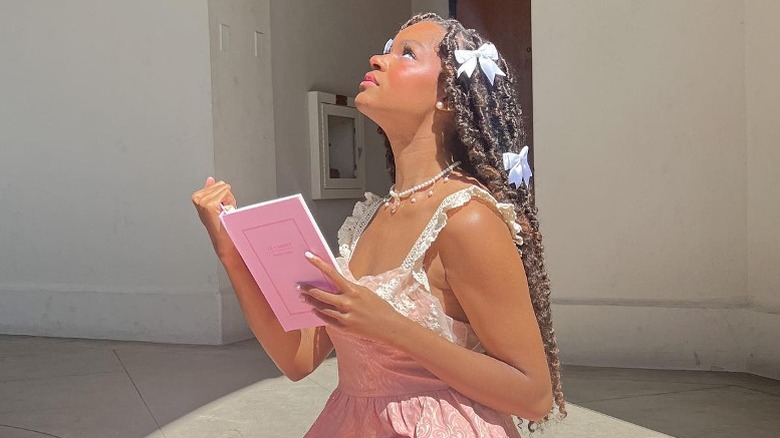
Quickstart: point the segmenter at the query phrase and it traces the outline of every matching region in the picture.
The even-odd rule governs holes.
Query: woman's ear
[[[455,109],[451,108],[446,97],[442,97],[436,102],[435,106],[437,110],[447,112],[453,112],[454,110]]]

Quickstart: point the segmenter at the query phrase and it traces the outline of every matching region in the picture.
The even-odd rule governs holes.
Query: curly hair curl
[[[476,179],[491,191],[498,201],[513,203],[522,230],[523,244],[518,248],[525,270],[533,307],[542,337],[551,378],[554,403],[551,409],[540,422],[529,421],[528,428],[530,433],[540,430],[551,420],[560,421],[567,416],[561,382],[559,352],[552,322],[550,303],[550,283],[544,261],[544,252],[533,192],[523,181],[513,190],[503,167],[503,152],[518,152],[525,142],[525,131],[516,92],[513,70],[500,54],[496,63],[507,75],[496,77],[494,84],[489,83],[479,69],[469,77],[465,75],[457,76],[457,64],[454,54],[455,49],[475,50],[488,41],[472,29],[467,29],[456,19],[444,19],[433,13],[416,14],[403,25],[401,29],[423,21],[435,22],[446,31],[438,49],[438,54],[443,63],[439,81],[443,84],[450,108],[454,109],[455,140],[449,142],[446,146],[453,159],[461,161],[462,172]],[[385,137],[387,170],[393,183],[395,183],[395,160],[388,138],[380,127],[379,132]]]

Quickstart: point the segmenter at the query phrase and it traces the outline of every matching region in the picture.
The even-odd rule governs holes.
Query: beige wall
[[[350,213],[357,199],[311,201],[307,100],[307,91],[314,90],[354,96],[365,73],[371,69],[368,60],[372,54],[380,53],[387,39],[393,37],[402,23],[409,19],[410,1],[377,2],[347,0],[316,2],[291,0],[271,3],[271,18],[273,37],[273,87],[278,197],[301,192],[309,204],[332,250],[336,251],[336,234],[344,219]],[[385,195],[391,184],[385,168],[385,148],[374,123],[367,119],[366,129],[367,141],[366,161],[368,190]]]
[[[214,143],[214,159],[215,177],[229,182],[239,205],[245,205],[276,197],[276,177],[271,60],[270,0],[208,0],[211,65],[211,76]],[[219,293],[216,311],[220,319],[220,343],[227,343],[252,336],[226,273],[215,257],[214,262],[219,268]]]
[[[412,14],[423,12],[433,12],[444,18],[448,18],[449,14],[449,0],[411,0],[411,10]]]
[[[271,2],[235,2],[209,1],[214,95],[215,156],[217,172],[233,185],[241,206],[280,196],[302,192],[333,251],[337,251],[337,231],[357,200],[311,200],[307,99],[307,91],[314,90],[354,96],[365,72],[370,70],[369,57],[380,52],[385,42],[409,16],[410,2],[368,2],[353,0],[322,2],[293,1]],[[252,337],[224,270],[219,268],[222,342]],[[390,183],[385,167],[384,145],[374,123],[367,119],[367,189],[376,193],[386,193]],[[230,25],[233,36],[229,54],[219,50],[219,20]],[[256,29],[263,33],[263,57],[241,56],[252,51],[250,36]]]
[[[60,2],[36,2],[8,0],[0,2],[0,203],[0,333],[52,336],[211,343],[220,343],[220,320],[217,310],[217,264],[188,197],[214,168],[208,17],[206,1]]]
[[[747,360],[753,349],[749,334],[758,316],[748,291],[748,181],[747,148],[745,4],[739,1],[544,1],[532,3],[535,138],[538,202],[554,296],[554,312],[564,362],[596,365],[748,371]],[[746,44],[763,50],[773,36],[757,29],[758,37]],[[777,200],[765,185],[754,190],[764,204]],[[780,361],[753,371],[777,377]],[[755,276],[755,285],[772,281],[777,291],[776,273]],[[754,105],[766,120],[773,114],[767,102]],[[769,219],[769,208],[752,210],[758,218]],[[778,333],[777,318],[764,327]],[[761,133],[777,140],[767,125]],[[767,141],[757,144],[769,153]],[[760,67],[761,74],[768,75],[770,70]]]
[[[141,1],[109,4],[77,1],[56,5],[22,1],[0,1],[0,50],[4,59],[0,74],[0,203],[0,276],[0,333],[187,343],[219,344],[252,337],[238,305],[189,199],[209,174],[230,181],[242,206],[287,193],[309,192],[306,92],[312,89],[355,95],[371,54],[378,53],[410,13],[410,1],[385,2],[339,1],[326,2],[278,1],[271,10],[268,1],[174,1],[164,3]],[[369,191],[385,192],[390,184],[384,166],[384,148],[374,126],[369,124]],[[331,242],[355,200],[314,202],[313,209]],[[220,24],[229,25],[227,51],[220,49]],[[258,56],[254,52],[255,32],[261,32]]]
[[[780,115],[780,85],[777,80],[780,69],[780,32],[777,25],[780,14],[780,2],[769,0],[745,0],[746,44],[745,68],[746,80],[747,142],[747,183],[748,289],[751,305],[759,310],[751,336],[754,343],[747,366],[755,369],[780,368],[780,352],[777,346],[780,333],[777,322],[780,312],[780,170],[780,125],[777,120]]]

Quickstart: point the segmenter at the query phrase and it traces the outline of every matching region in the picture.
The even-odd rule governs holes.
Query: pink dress
[[[326,330],[334,345],[337,355],[339,383],[304,438],[380,437],[521,437],[509,414],[502,413],[474,401],[453,389],[401,351],[384,344],[353,335],[332,326],[327,326]],[[338,233],[340,256],[336,258],[347,278],[373,290],[403,315],[425,326],[454,343],[481,353],[485,351],[471,326],[446,316],[438,299],[432,294],[422,264],[423,256],[447,222],[447,210],[464,205],[474,196],[483,199],[495,206],[505,220],[516,242],[522,243],[513,205],[497,202],[490,193],[473,184],[447,196],[424,229],[401,266],[380,274],[355,279],[349,271],[349,260],[361,234],[384,200],[370,191],[365,194],[367,200],[356,203],[352,216],[347,218]]]

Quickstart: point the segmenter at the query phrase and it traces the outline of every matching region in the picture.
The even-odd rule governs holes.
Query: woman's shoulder
[[[484,189],[477,186],[470,186],[456,193],[461,198],[457,204],[449,211],[448,226],[445,228],[452,232],[465,232],[469,233],[483,229],[500,226],[505,228],[504,217],[495,200],[489,193],[485,193]]]
[[[468,210],[480,209],[477,207],[468,207],[479,203],[469,202],[473,199],[484,201],[480,204],[487,204],[499,212],[503,206],[512,206],[512,204],[499,202],[491,191],[477,179],[468,175],[459,174],[452,177],[451,182],[456,183],[449,190],[449,194],[445,196],[442,205],[448,209],[455,207],[462,207]]]
[[[447,225],[444,229],[444,239],[454,238],[457,240],[465,238],[478,238],[485,235],[483,231],[509,229],[513,238],[518,244],[522,244],[521,229],[515,207],[512,203],[498,201],[491,191],[476,179],[466,176],[458,179],[460,186],[449,195],[443,204],[443,209],[447,214]]]
[[[492,191],[478,179],[476,177],[460,172],[455,171],[450,174],[450,181],[455,182],[455,185],[452,190],[452,194],[460,192],[468,192],[473,193],[477,192],[481,195],[480,198],[485,199],[489,198],[493,199],[495,203],[499,203]]]
[[[499,253],[505,255],[517,251],[523,240],[520,227],[513,209],[498,206],[488,199],[475,196],[469,202],[465,203],[455,212],[451,211],[436,241],[438,247],[441,253],[447,254],[482,253]],[[477,189],[473,194],[480,193],[482,189]]]

